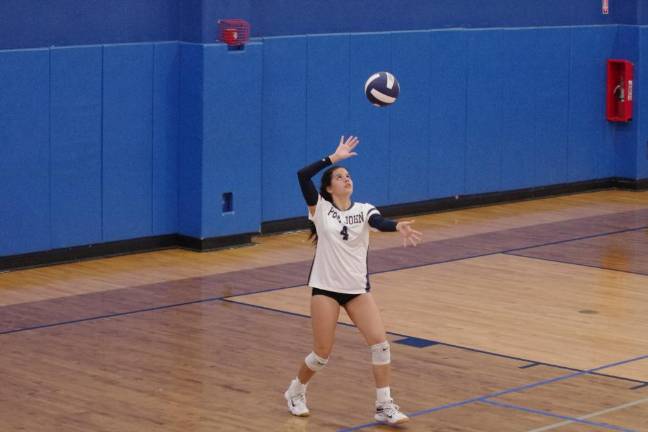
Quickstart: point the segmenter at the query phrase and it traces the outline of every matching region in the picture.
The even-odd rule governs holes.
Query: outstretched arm
[[[422,233],[411,228],[411,224],[415,221],[405,221],[397,222],[392,220],[386,219],[378,213],[375,213],[369,217],[368,222],[370,226],[384,232],[392,232],[396,231],[400,232],[403,237],[403,246],[406,247],[408,240],[411,245],[415,246],[420,242]]]

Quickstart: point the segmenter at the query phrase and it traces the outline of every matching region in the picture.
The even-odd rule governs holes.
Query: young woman
[[[363,335],[370,349],[376,386],[375,420],[389,424],[397,424],[410,420],[394,403],[390,393],[390,348],[378,308],[371,294],[367,268],[367,254],[369,242],[369,226],[381,231],[399,231],[403,238],[404,247],[408,242],[415,246],[420,240],[421,233],[411,228],[412,221],[397,222],[385,219],[376,208],[369,204],[352,202],[353,183],[347,170],[339,166],[332,166],[323,173],[319,194],[311,179],[320,170],[357,154],[353,151],[360,141],[352,136],[345,140],[343,136],[335,153],[300,170],[298,176],[301,189],[308,207],[309,218],[314,224],[311,235],[317,244],[314,261],[309,278],[309,285],[312,289],[311,311],[314,348],[301,365],[297,376],[291,383],[284,395],[291,413],[297,416],[309,416],[305,395],[307,384],[316,372],[322,370],[327,363],[333,347],[335,330],[341,307],[345,308],[350,318]]]

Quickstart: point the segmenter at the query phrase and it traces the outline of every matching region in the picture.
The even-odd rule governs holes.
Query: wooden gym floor
[[[418,248],[401,248],[399,234],[374,232],[369,260],[373,292],[382,311],[392,346],[393,396],[412,421],[400,429],[410,431],[523,432],[648,431],[648,193],[610,190],[426,215],[414,217],[425,241]],[[368,349],[343,312],[331,362],[309,385],[310,418],[290,417],[281,394],[310,348],[309,291],[304,287],[313,253],[304,231],[256,238],[253,246],[200,254],[176,249],[4,273],[0,275],[0,431],[121,431],[376,431],[390,429],[372,422],[374,393]]]

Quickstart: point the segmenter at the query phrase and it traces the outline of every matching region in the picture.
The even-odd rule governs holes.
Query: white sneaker
[[[305,393],[290,394],[287,390],[284,394],[289,409],[292,415],[303,417],[309,416],[309,410],[306,404],[306,397]]]
[[[374,417],[376,421],[390,425],[394,425],[404,423],[409,421],[409,417],[399,411],[399,406],[395,405],[391,399],[387,402],[381,403],[376,402],[376,413]]]

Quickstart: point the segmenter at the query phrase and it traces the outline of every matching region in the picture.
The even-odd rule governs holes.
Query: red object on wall
[[[250,26],[247,21],[240,19],[224,19],[218,21],[219,29],[219,39],[231,47],[243,46],[249,39],[250,31]]]
[[[633,108],[633,63],[627,60],[609,59],[607,63],[607,87],[606,96],[607,104],[606,115],[608,120],[615,122],[628,122],[632,120]]]

